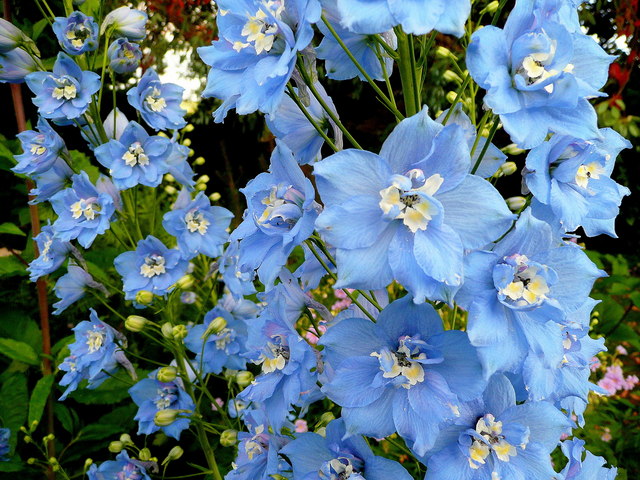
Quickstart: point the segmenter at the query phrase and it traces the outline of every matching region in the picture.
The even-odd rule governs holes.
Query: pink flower
[[[610,432],[610,429],[607,427],[604,428],[604,432],[601,436],[601,440],[605,441],[603,442],[607,442],[611,441],[612,437],[612,436]]]
[[[626,349],[621,345],[617,345],[619,346],[616,346],[616,352],[621,355],[627,355],[628,353]]]
[[[220,398],[216,398],[214,403],[211,404],[211,407],[213,411],[217,411],[219,409],[217,408],[222,408],[224,405],[224,401]]]
[[[294,421],[295,428],[295,432],[300,433],[308,432],[308,426],[307,421],[306,421],[302,419],[298,419]]]
[[[598,358],[594,356],[591,361],[590,368],[591,372],[595,371],[601,367],[601,363],[599,359]]]
[[[635,375],[630,375],[625,378],[625,383],[624,390],[631,390],[638,384],[639,380],[637,376]]]

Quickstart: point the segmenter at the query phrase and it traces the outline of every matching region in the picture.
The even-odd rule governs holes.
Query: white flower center
[[[245,451],[249,459],[252,460],[254,456],[259,454],[263,452],[264,448],[264,441],[261,435],[264,431],[264,425],[258,425],[254,431],[254,436],[250,440],[245,443]]]
[[[246,38],[246,42],[235,41],[233,47],[237,52],[253,44],[256,54],[260,55],[263,51],[268,53],[272,48],[277,34],[279,30],[276,23],[270,23],[270,18],[274,18],[280,20],[284,7],[281,1],[268,0],[262,2],[263,8],[258,9],[254,16],[248,16],[248,20],[242,28],[241,35]]]
[[[203,235],[207,232],[210,222],[204,218],[204,216],[201,212],[197,211],[193,212],[190,211],[185,215],[184,219],[188,229],[190,233],[198,232],[199,234]]]
[[[286,365],[287,361],[290,357],[290,353],[288,347],[270,342],[267,344],[268,354],[262,353],[256,363],[257,364],[262,363],[262,371],[265,373],[270,373],[275,371],[284,369]]]
[[[133,167],[137,165],[145,166],[149,164],[149,158],[145,153],[143,148],[140,142],[134,142],[128,149],[122,157],[122,158],[128,166]]]
[[[47,150],[44,146],[37,144],[31,144],[30,149],[31,154],[41,156],[39,155],[43,155]]]
[[[155,254],[153,254],[145,258],[145,263],[141,266],[140,271],[141,275],[147,278],[149,278],[166,273],[165,264],[165,260],[163,256]]]
[[[395,378],[403,375],[407,381],[401,385],[407,389],[415,385],[424,381],[424,370],[421,364],[415,360],[423,360],[427,358],[424,353],[414,354],[402,341],[398,349],[394,352],[384,349],[379,352],[372,352],[370,356],[379,358],[380,368],[383,372],[383,378]]]
[[[219,350],[224,350],[227,346],[232,340],[233,330],[225,327],[217,333],[218,338],[215,341],[216,348]]]
[[[155,112],[160,112],[166,108],[166,103],[165,99],[161,96],[161,92],[158,88],[154,88],[151,95],[148,95],[145,100],[150,109]]]
[[[70,100],[76,98],[77,94],[77,90],[75,86],[69,80],[65,79],[56,79],[58,86],[53,89],[52,95],[54,99],[61,100],[59,99]]]
[[[93,353],[102,347],[104,343],[105,333],[98,330],[94,329],[87,333],[87,339],[86,343],[89,349],[89,353]]]
[[[538,274],[539,270],[535,265],[529,265],[529,259],[524,255],[517,255],[512,258],[516,264],[516,272],[511,282],[505,287],[499,290],[499,293],[504,295],[514,301],[523,300],[529,304],[535,304],[539,303],[546,298],[546,294],[550,291],[546,280],[542,275]]]
[[[100,212],[98,207],[97,209],[95,202],[94,204],[91,200],[81,199],[71,205],[70,210],[74,219],[80,219],[83,215],[85,220],[91,220],[95,219],[96,213]]]
[[[474,437],[471,447],[469,449],[469,464],[472,469],[478,469],[485,461],[492,449],[500,461],[508,462],[511,456],[517,455],[516,448],[507,442],[502,434],[502,422],[496,420],[492,414],[486,414],[478,420],[475,429],[480,438]]]
[[[601,175],[605,174],[605,169],[597,162],[591,162],[591,163],[580,166],[577,170],[575,178],[575,183],[579,186],[583,188],[587,188],[590,178],[599,179]]]

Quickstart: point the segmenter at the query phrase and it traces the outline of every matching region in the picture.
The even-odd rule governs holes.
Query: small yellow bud
[[[446,99],[449,103],[453,104],[456,101],[457,93],[453,91],[449,91],[446,95]]]
[[[494,0],[487,4],[487,6],[483,9],[488,13],[493,13],[498,10],[499,5],[499,1],[498,0]]]
[[[166,193],[170,195],[174,195],[177,191],[177,189],[171,185],[167,185],[164,189]]]
[[[153,293],[149,291],[145,290],[142,290],[138,292],[137,291],[135,299],[136,303],[138,303],[142,305],[149,305],[152,303],[153,299]]]
[[[336,418],[335,417],[333,413],[329,412],[325,412],[320,416],[320,420],[316,426],[322,425],[326,425]]]
[[[198,166],[204,165],[205,161],[205,158],[201,156],[197,158],[193,161],[194,166],[195,165],[199,165]]]
[[[188,335],[188,331],[185,325],[177,325],[172,328],[172,333],[174,338],[178,340],[182,340],[183,339]]]
[[[27,443],[31,443],[32,441],[32,437],[27,435],[27,436],[24,437],[24,442]]]
[[[188,147],[189,146],[190,146],[192,142],[191,143],[191,139],[187,138],[182,141],[182,143],[183,145]]]
[[[178,417],[179,410],[173,409],[164,409],[157,412],[154,417],[154,422],[156,426],[165,427],[171,425]]]
[[[88,470],[89,467],[93,464],[93,460],[91,458],[87,458],[85,461],[84,466],[84,471]]]
[[[157,378],[160,382],[167,383],[171,382],[176,379],[177,375],[177,368],[172,366],[163,367],[158,370],[157,374]]]
[[[45,443],[55,440],[55,435],[53,434],[49,434],[45,436],[44,436],[42,440],[44,444]]]
[[[204,174],[197,179],[197,183],[207,183],[210,181],[210,177],[208,175]]]
[[[506,176],[514,174],[517,170],[517,166],[515,162],[509,161],[504,163],[503,163],[498,170],[501,174],[502,175]]]
[[[182,131],[187,133],[192,132],[195,128],[193,124],[187,124],[182,130]]]
[[[162,136],[163,137],[168,138],[167,134],[164,132],[160,131],[159,133],[158,131],[158,136]]]
[[[203,338],[207,338],[209,335],[218,333],[227,326],[227,321],[223,317],[219,316],[212,320],[203,334]]]
[[[59,464],[57,464],[52,466],[52,470],[55,472],[58,472],[60,469],[61,468]]]
[[[218,192],[213,192],[209,197],[211,201],[216,202],[220,200],[221,198],[221,194]]]
[[[151,458],[151,453],[149,449],[149,448],[145,448],[147,447],[141,449],[138,455],[138,458],[142,461],[149,461]]]
[[[229,447],[234,446],[237,442],[237,430],[227,429],[222,432],[220,438],[220,444],[225,447]]]
[[[524,197],[520,196],[514,196],[516,197],[511,197],[506,199],[506,204],[507,202],[508,207],[511,211],[516,212],[520,210],[524,207],[526,203],[526,199]]]
[[[124,443],[120,441],[111,441],[108,447],[108,450],[112,453],[120,453],[124,448]]]
[[[447,48],[443,46],[438,46],[435,51],[436,56],[443,58],[451,58],[455,59],[456,58],[454,54]]]
[[[190,148],[188,156],[191,157],[195,154],[195,152],[192,148],[191,150]]]
[[[165,322],[161,327],[161,331],[164,337],[169,339],[173,338],[173,325],[169,322]]]
[[[56,458],[54,457],[50,457],[48,460],[48,461],[51,465],[55,465],[59,463],[58,462]]]
[[[443,77],[446,81],[451,82],[455,82],[461,84],[463,80],[462,79],[458,74],[450,70],[446,70],[443,75]]]
[[[27,460],[27,464],[32,465],[36,463],[36,459],[32,457],[28,459]]]
[[[20,429],[20,431],[24,432],[22,433],[26,433],[28,432],[26,428],[23,426],[21,426]]]
[[[141,316],[135,315],[129,315],[125,321],[125,328],[132,332],[139,332],[143,330],[145,326],[148,321],[147,319]]]
[[[203,191],[206,190],[207,186],[205,183],[198,183],[197,185],[196,183],[195,189],[199,191]]]
[[[128,445],[133,445],[132,439],[131,438],[129,434],[122,434],[119,439],[123,444]]]
[[[176,284],[180,289],[184,290],[188,290],[192,288],[195,282],[195,280],[193,276],[188,274],[183,276],[176,282]]]
[[[254,376],[251,372],[244,370],[238,372],[235,377],[236,383],[242,388],[246,387],[247,386],[253,381],[254,377]]]
[[[165,465],[171,461],[179,459],[183,454],[184,453],[183,449],[179,446],[174,446],[170,451],[167,456],[163,461],[161,465]]]
[[[503,148],[502,149],[503,152],[509,155],[519,155],[525,152],[525,150],[521,149],[514,143],[512,143]]]
[[[169,174],[165,174],[164,176],[164,180],[167,182],[171,183],[175,182],[175,177],[173,175]]]

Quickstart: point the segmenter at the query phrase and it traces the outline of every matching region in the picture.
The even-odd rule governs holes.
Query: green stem
[[[98,95],[98,112],[100,112],[101,101],[104,88],[104,82],[107,63],[107,58],[108,48],[110,36],[110,30],[105,37],[105,43],[104,48],[102,65],[101,72],[100,85],[100,89]]]
[[[416,64],[415,55],[414,39],[413,35],[407,35],[409,42],[409,57],[410,61],[411,71],[413,75],[413,81],[414,99],[417,111],[419,111],[422,103],[421,98],[421,86],[420,82],[421,74],[421,69],[418,68]]]
[[[398,42],[398,50],[400,57],[398,64],[402,87],[403,94],[405,105],[405,112],[407,116],[412,116],[416,114],[418,110],[418,106],[416,102],[415,87],[415,65],[414,52],[410,51],[411,45],[407,34],[398,29],[396,31]]]
[[[387,70],[384,56],[380,50],[380,44],[381,43],[377,42],[375,51],[381,66],[390,101],[391,101],[394,108],[397,108],[395,97],[392,86],[390,80],[389,74]],[[396,118],[397,122],[399,123],[401,119]]]
[[[315,120],[310,114],[300,99],[291,85],[287,83],[287,91],[290,97],[296,104],[321,137],[324,139],[328,146],[336,152],[338,151],[337,147]]]
[[[478,157],[472,170],[471,169],[471,174],[475,173],[479,167],[483,158],[486,153],[491,142],[498,128],[499,124],[499,117],[496,117],[494,121],[485,143]],[[478,132],[478,136],[481,134]]]
[[[453,112],[455,107],[462,97],[464,91],[469,83],[471,78],[468,72],[464,79],[462,84],[456,93],[456,96],[449,109],[442,123],[444,125],[446,125],[449,119]]]
[[[477,128],[477,133],[474,142],[470,151],[470,155],[472,158],[482,137],[481,134],[485,127],[486,123],[491,115],[492,115],[491,111],[487,111],[481,119],[479,124]]]

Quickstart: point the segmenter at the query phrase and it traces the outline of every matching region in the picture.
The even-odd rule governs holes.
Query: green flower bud
[[[184,339],[188,334],[188,331],[185,325],[177,325],[173,327],[172,332],[174,338],[180,340]]]
[[[449,103],[453,104],[456,98],[457,94],[457,93],[453,91],[449,91],[446,95],[446,99]]]
[[[181,130],[186,133],[192,132],[195,128],[193,124],[188,124]]]
[[[219,316],[212,320],[202,336],[204,340],[212,334],[215,334],[219,332],[227,326],[227,321],[223,317]]]
[[[493,0],[484,8],[485,12],[489,13],[493,13],[496,12],[499,6],[499,1],[497,0]]]
[[[195,165],[199,165],[198,166],[204,165],[205,161],[205,158],[201,156],[197,158],[193,161],[194,166]]]
[[[178,418],[179,410],[173,409],[165,409],[157,411],[154,417],[154,422],[157,426],[164,427],[171,425],[174,421]]]
[[[254,377],[254,376],[251,372],[244,370],[245,371],[240,371],[236,374],[235,379],[237,384],[242,388],[246,387],[247,386],[253,381]]]
[[[27,435],[24,438],[24,442],[27,443],[31,443],[32,441],[32,437]]]
[[[85,471],[93,464],[93,460],[91,458],[87,458],[85,461],[84,465],[84,469]]]
[[[184,453],[183,449],[179,446],[174,446],[170,451],[165,459],[163,460],[161,465],[165,465],[171,461],[179,459],[183,454]]]
[[[455,59],[456,58],[454,54],[447,48],[443,46],[438,46],[435,51],[436,56],[440,57],[441,58],[451,58]]]
[[[36,463],[36,459],[32,457],[27,460],[27,464],[32,465]]]
[[[236,375],[238,372],[237,370],[231,369],[225,369],[223,373],[224,376],[226,380],[234,380]]]
[[[140,291],[136,293],[135,301],[138,303],[142,305],[149,305],[152,303],[153,299],[153,293],[149,291],[143,290]]]
[[[221,198],[221,194],[218,192],[213,192],[209,197],[211,201],[216,202],[220,200]]]
[[[171,366],[163,367],[158,370],[157,376],[157,380],[164,383],[172,382],[177,376],[177,368]]]
[[[524,197],[520,196],[514,196],[516,197],[511,197],[506,199],[506,204],[507,202],[508,207],[511,211],[516,212],[520,210],[524,207],[526,203],[526,199]]]
[[[141,449],[139,453],[138,458],[142,461],[149,461],[151,458],[151,453],[149,449],[145,447],[146,448]]]
[[[220,444],[225,447],[229,447],[234,446],[237,442],[237,430],[227,429],[221,433],[220,440]]]
[[[206,190],[207,186],[205,183],[198,183],[197,185],[196,183],[195,189],[199,191],[203,191]]]
[[[169,174],[165,174],[164,176],[164,180],[167,182],[171,183],[175,182],[175,177],[173,175]]]
[[[502,175],[506,176],[511,175],[517,171],[517,166],[515,162],[509,161],[504,163],[500,166],[499,171]]]
[[[203,175],[198,178],[196,183],[208,183],[210,180],[210,178],[207,174]]]
[[[133,445],[132,439],[131,439],[130,435],[125,433],[121,435],[119,440],[124,444],[127,445]]]
[[[187,274],[180,278],[176,283],[176,284],[179,288],[183,290],[187,290],[194,286],[195,281],[194,277],[191,275]]]
[[[145,326],[148,321],[147,319],[141,316],[135,315],[129,315],[125,321],[125,328],[132,332],[139,332],[143,330]]]
[[[165,322],[161,327],[161,331],[164,337],[169,339],[173,338],[173,325],[169,322]]]
[[[462,79],[458,74],[450,70],[446,70],[443,75],[443,77],[446,81],[451,82],[455,82],[461,84],[463,80]]]
[[[526,151],[520,148],[514,143],[512,143],[503,148],[502,149],[503,152],[509,155],[516,156],[514,155],[519,155],[525,152]]]
[[[164,189],[166,194],[173,195],[177,193],[177,189],[171,185],[167,185]]]
[[[332,412],[325,412],[320,416],[320,420],[315,426],[326,425],[336,418]]]
[[[124,443],[120,441],[111,441],[108,447],[108,450],[112,453],[120,453],[124,448]]]
[[[190,146],[192,142],[191,143],[191,139],[187,138],[185,138],[182,142],[183,145],[186,146]]]

